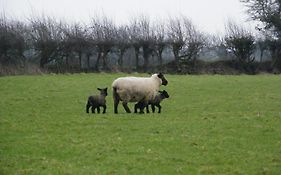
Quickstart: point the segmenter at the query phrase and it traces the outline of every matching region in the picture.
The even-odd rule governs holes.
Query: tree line
[[[268,1],[256,0],[241,0],[248,8],[248,12],[252,19],[261,21],[263,25],[256,27],[260,35],[258,37],[250,30],[232,21],[226,22],[226,31],[224,36],[213,36],[202,31],[195,25],[192,20],[185,16],[171,18],[164,22],[152,21],[146,16],[139,16],[131,19],[129,23],[118,25],[111,19],[105,16],[93,16],[89,24],[77,23],[69,23],[44,15],[29,18],[24,21],[13,19],[2,14],[0,18],[0,68],[16,65],[24,67],[31,63],[38,65],[42,70],[51,67],[60,70],[63,66],[66,70],[73,65],[73,59],[75,59],[75,67],[80,71],[107,71],[118,70],[122,71],[126,64],[124,61],[124,56],[128,51],[134,54],[129,58],[134,60],[135,65],[131,68],[136,71],[148,71],[151,66],[151,58],[157,58],[157,65],[152,67],[159,69],[163,68],[163,55],[167,52],[171,53],[172,57],[173,66],[175,70],[179,67],[186,63],[193,65],[198,61],[199,55],[205,48],[220,48],[228,56],[222,56],[221,61],[231,56],[231,60],[240,69],[248,71],[257,60],[254,53],[258,48],[260,52],[260,62],[265,51],[270,52],[270,68],[281,71],[281,2],[277,0]],[[114,62],[109,61],[114,58]]]

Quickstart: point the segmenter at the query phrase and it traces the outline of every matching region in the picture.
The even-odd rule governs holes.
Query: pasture
[[[127,74],[100,74],[49,75],[0,77],[0,174],[123,174],[267,174],[281,174],[281,76],[274,75],[236,76],[202,75],[198,76],[182,75],[165,75],[170,84],[161,87],[169,92],[170,98],[162,101],[162,114],[127,114],[119,104],[119,114],[114,114],[111,86],[112,81],[116,78]],[[107,114],[86,114],[85,109],[87,97],[94,93],[98,93],[97,88],[109,87],[109,94],[107,98]],[[149,76],[145,74],[132,74],[136,76]],[[133,103],[129,106],[132,110]]]

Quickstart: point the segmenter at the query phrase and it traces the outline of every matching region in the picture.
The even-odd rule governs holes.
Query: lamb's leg
[[[127,113],[131,113],[131,112],[127,104],[127,102],[122,102],[122,104],[124,108]]]
[[[162,108],[160,104],[155,105],[158,107],[158,113],[161,113],[161,108]]]
[[[146,112],[149,113],[150,113],[149,109],[149,105],[146,105]]]
[[[140,105],[140,113],[143,114],[144,112],[144,108],[149,104],[146,102],[142,102]]]
[[[100,113],[100,107],[98,105],[97,110],[97,112]]]
[[[106,108],[107,108],[105,104],[103,107],[103,114],[106,113]]]
[[[87,102],[86,109],[86,113],[89,113],[89,108],[92,106],[88,103]]]
[[[153,114],[155,111],[155,105],[153,104],[151,106]]]
[[[92,113],[95,113],[95,107],[92,106],[91,111],[92,109]]]

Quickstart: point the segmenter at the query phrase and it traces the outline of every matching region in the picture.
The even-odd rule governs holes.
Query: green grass
[[[170,98],[162,101],[163,113],[159,114],[126,114],[120,104],[118,115],[114,115],[111,89],[107,98],[108,110],[106,114],[85,114],[85,106],[88,95],[97,92],[96,87],[109,87],[114,79],[126,74],[77,74],[73,75],[53,75],[0,77],[0,174],[105,174],[230,174],[281,174],[281,76],[268,75],[248,76],[189,76],[169,75],[165,77],[170,81],[167,87],[161,87],[169,92]]]

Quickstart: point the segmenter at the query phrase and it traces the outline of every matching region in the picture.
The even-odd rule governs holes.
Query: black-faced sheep
[[[100,113],[100,107],[103,107],[103,113],[106,113],[106,99],[105,99],[108,94],[107,93],[107,88],[102,89],[100,88],[96,88],[100,91],[100,95],[96,95],[90,96],[89,95],[86,107],[86,112],[89,113],[89,108],[91,108],[93,114],[94,112],[95,114],[95,109],[97,109],[97,112]]]
[[[158,73],[160,74],[154,74],[150,77],[122,77],[117,79],[113,81],[112,86],[113,90],[114,108],[114,113],[118,113],[118,105],[121,100],[124,108],[127,113],[131,113],[130,109],[128,107],[127,103],[130,102],[137,102],[142,101],[141,105],[140,106],[140,113],[143,113],[144,108],[147,104],[149,100],[150,99],[154,98],[158,91],[160,86],[163,85],[167,86],[168,82],[162,73]]]
[[[146,110],[148,114],[149,112],[149,105],[151,105],[152,111],[154,114],[155,110],[155,106],[159,107],[158,108],[158,113],[161,113],[161,108],[162,108],[160,104],[163,99],[168,98],[169,98],[169,96],[168,92],[164,90],[165,91],[159,91],[159,94],[156,95],[155,98],[152,99],[148,101],[148,105],[146,106]],[[140,107],[140,106],[144,104],[140,104],[143,102],[141,101],[136,104],[135,105],[135,113],[137,113],[137,111]]]

